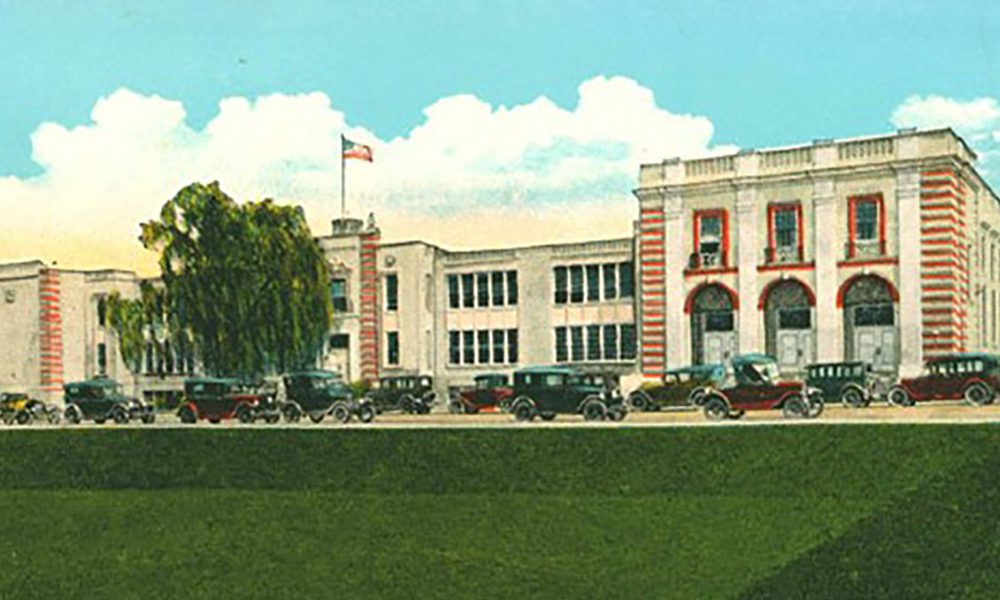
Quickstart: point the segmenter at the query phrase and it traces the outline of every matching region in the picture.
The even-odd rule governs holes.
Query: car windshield
[[[776,383],[780,380],[780,371],[776,363],[771,361],[761,361],[759,362],[747,362],[741,365],[737,371],[737,379],[749,384]]]

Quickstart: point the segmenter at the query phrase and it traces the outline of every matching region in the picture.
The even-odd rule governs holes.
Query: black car
[[[381,378],[377,387],[368,391],[365,396],[374,406],[378,413],[389,412],[401,412],[409,414],[426,414],[430,412],[436,401],[436,395],[433,389],[433,379],[428,376],[395,376]]]
[[[355,400],[351,390],[338,374],[329,371],[315,370],[288,373],[284,378],[286,400],[282,406],[282,412],[287,422],[296,422],[305,414],[315,423],[320,423],[328,414],[341,423],[346,423],[356,416],[364,423],[374,420],[376,409],[367,399]]]
[[[805,384],[819,390],[827,402],[838,400],[846,407],[859,408],[868,406],[873,400],[884,398],[890,385],[887,381],[875,373],[871,364],[859,361],[812,364],[806,367]]]
[[[119,424],[124,424],[136,419],[148,424],[154,422],[156,417],[154,407],[138,399],[125,396],[119,383],[109,378],[97,378],[85,381],[64,384],[64,397],[65,407],[63,415],[67,423],[75,424],[88,419],[100,424],[110,419]]]
[[[537,416],[545,420],[553,420],[557,414],[582,414],[586,420],[597,420],[608,419],[620,422],[627,414],[627,408],[621,395],[604,384],[572,367],[558,366],[554,367],[531,367],[514,372],[514,398],[511,403],[511,410],[518,421],[530,421]]]

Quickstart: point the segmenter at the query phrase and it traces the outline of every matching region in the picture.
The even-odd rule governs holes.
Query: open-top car
[[[460,414],[474,414],[482,412],[497,412],[506,408],[513,396],[513,390],[507,375],[495,373],[476,375],[473,386],[460,389],[455,394],[449,406],[450,412]]]
[[[177,413],[182,423],[194,423],[201,418],[216,424],[222,420],[235,418],[244,423],[252,423],[259,419],[271,423],[276,423],[280,418],[280,413],[271,396],[261,392],[257,386],[234,378],[221,378],[202,377],[186,379],[184,385],[184,397]]]
[[[858,361],[851,362],[825,363],[813,364],[806,366],[805,385],[820,390],[826,402],[838,400],[846,407],[855,408],[867,407],[873,400],[884,398],[889,386],[887,380],[876,373],[870,363]]]
[[[381,378],[377,387],[368,391],[365,397],[372,402],[378,413],[389,412],[401,412],[409,414],[426,414],[430,412],[436,401],[436,395],[433,389],[433,379],[428,376],[394,376]]]
[[[625,418],[627,410],[624,400],[617,392],[609,391],[606,386],[591,379],[576,368],[566,366],[530,367],[514,372],[514,397],[509,408],[518,421],[529,421],[537,417],[550,421],[558,414],[582,414],[586,420],[597,420],[608,419],[619,421]]]
[[[903,379],[887,393],[887,399],[890,404],[897,406],[910,406],[917,402],[940,400],[964,400],[968,403],[977,406],[992,403],[1000,386],[1000,356],[982,353],[962,353],[928,359],[925,363],[924,371],[920,376]]]
[[[630,393],[628,399],[630,407],[637,411],[653,411],[665,408],[684,408],[700,406],[705,393],[705,387],[719,381],[725,372],[722,364],[708,364],[706,365],[694,365],[671,369],[665,372],[661,379],[642,383],[640,387]]]
[[[355,400],[352,391],[344,382],[340,375],[330,371],[315,370],[292,372],[283,377],[286,398],[280,410],[288,422],[298,422],[303,415],[308,416],[313,423],[320,423],[328,414],[341,423],[346,423],[356,416],[363,422],[367,423],[373,420],[376,412],[374,407],[367,399]]]
[[[815,418],[821,414],[824,406],[822,394],[817,389],[807,387],[802,381],[782,381],[776,360],[772,356],[758,354],[748,354],[732,357],[725,366],[725,375],[718,383],[706,387],[702,406],[706,417],[712,421],[725,418],[738,419],[748,411],[780,409],[785,418]]]
[[[137,398],[128,397],[123,393],[121,385],[111,378],[100,377],[80,382],[68,383],[64,385],[64,397],[65,407],[63,413],[64,418],[68,423],[75,424],[85,420],[92,420],[99,425],[110,419],[119,424],[127,423],[132,420],[140,420],[144,423],[154,423],[156,415],[154,407]]]
[[[50,423],[59,423],[62,414],[58,407],[47,404],[40,400],[34,399],[23,393],[1,393],[0,398],[0,420],[6,424],[18,423],[23,425],[33,422],[44,421]]]

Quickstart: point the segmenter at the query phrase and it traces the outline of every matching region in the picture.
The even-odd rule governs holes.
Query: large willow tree
[[[131,306],[137,301],[112,303],[112,320],[128,326],[119,328],[125,362],[136,361],[134,353],[126,357],[126,346],[132,351],[137,331],[143,328],[146,335],[159,317],[176,345],[191,344],[206,374],[250,377],[313,365],[321,351],[332,319],[328,264],[310,231],[300,208],[278,205],[270,200],[240,204],[228,197],[216,182],[206,185],[195,183],[185,187],[163,206],[159,219],[142,224],[141,240],[145,248],[159,252],[162,277],[162,292],[145,291],[138,307]],[[158,309],[149,307],[149,302],[159,303]]]

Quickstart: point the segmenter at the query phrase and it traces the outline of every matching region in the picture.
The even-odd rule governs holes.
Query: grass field
[[[782,427],[616,430],[163,430],[5,431],[0,438],[0,598],[399,598],[428,597],[693,598],[994,597],[1000,564],[1000,429],[994,426]]]

